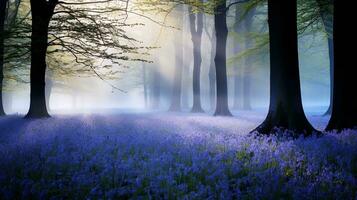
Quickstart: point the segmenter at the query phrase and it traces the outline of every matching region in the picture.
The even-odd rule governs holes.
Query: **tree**
[[[334,63],[333,102],[331,118],[327,126],[326,130],[336,130],[340,131],[344,129],[355,128],[357,127],[357,108],[356,75],[356,69],[353,58],[354,58],[354,51],[345,48],[346,43],[352,46],[356,44],[356,39],[354,36],[353,32],[350,31],[348,26],[344,24],[345,22],[353,17],[353,6],[341,1],[334,1],[333,29]]]
[[[182,34],[183,26],[183,15],[182,11],[183,6],[177,7],[177,11],[175,16],[177,17],[177,24],[180,31],[177,31],[176,35],[177,35],[175,42],[175,53],[176,51],[175,60],[175,67],[173,88],[171,100],[171,104],[169,110],[170,111],[180,111],[181,109],[181,101],[182,81],[183,57],[183,32]]]
[[[264,122],[257,128],[254,130],[262,134],[270,134],[275,132],[276,128],[280,128],[292,131],[292,136],[297,137],[302,134],[302,135],[307,136],[316,131],[308,121],[304,113],[302,105],[300,84],[299,71],[297,39],[297,1],[295,0],[288,1],[284,0],[268,0],[269,33],[270,37],[270,60],[271,64],[270,79],[271,86],[270,93],[270,104],[268,114]],[[282,134],[284,132],[278,132]]]
[[[190,29],[192,38],[193,50],[193,57],[194,61],[193,72],[193,106],[191,110],[191,112],[197,113],[202,112],[204,112],[201,105],[201,96],[200,79],[202,58],[201,51],[201,45],[203,29],[203,14],[202,12],[194,13],[192,9],[192,6],[189,6],[189,13]]]
[[[218,3],[215,7],[214,13],[214,19],[216,34],[216,53],[215,57],[216,75],[217,98],[216,103],[216,109],[214,115],[217,116],[230,116],[232,115],[229,110],[228,103],[228,90],[227,81],[226,58],[226,49],[228,33],[227,20],[227,11],[229,7],[227,7],[226,1]]]
[[[46,55],[53,53],[60,53],[69,54],[78,65],[86,67],[98,77],[104,81],[103,75],[97,71],[98,61],[109,61],[113,64],[120,66],[125,66],[124,61],[145,61],[140,58],[135,58],[134,54],[138,54],[138,50],[144,47],[131,47],[118,40],[122,37],[125,41],[133,43],[138,42],[133,38],[127,36],[124,31],[119,27],[134,26],[138,24],[125,24],[125,16],[122,18],[124,22],[118,22],[118,19],[114,20],[104,15],[110,13],[122,13],[121,16],[127,15],[125,9],[109,3],[118,3],[112,0],[102,1],[66,2],[54,0],[47,1],[43,0],[37,1],[31,0],[32,24],[31,49],[31,69],[30,80],[31,84],[30,107],[29,111],[26,117],[49,117],[46,106],[45,84],[46,62]],[[110,65],[99,65],[102,69],[106,70],[111,74],[118,73],[111,69]],[[96,3],[96,7],[83,7],[86,5],[92,5]],[[59,5],[61,6],[56,12],[55,9]],[[54,49],[47,49],[50,45]],[[52,18],[51,27],[49,25]],[[119,89],[112,85],[114,89]],[[87,70],[78,70],[83,72]],[[103,3],[106,6],[102,7]]]
[[[215,33],[215,29],[213,25],[212,30],[210,35],[208,32],[209,31],[206,31],[211,43],[210,59],[209,74],[208,72],[209,80],[209,92],[210,106],[213,111],[215,109],[216,93],[216,80],[215,63],[214,59],[216,51],[215,48],[216,42]],[[207,28],[207,25],[204,27]]]
[[[54,9],[58,3],[58,0],[52,0],[48,1],[44,0],[30,0],[31,7],[32,21],[31,51],[31,64],[30,79],[31,83],[30,96],[30,106],[29,111],[26,117],[32,118],[33,117],[49,117],[49,115],[46,106],[45,83],[45,77],[47,64],[46,63],[46,56],[48,44],[48,29],[49,23],[54,13]]]

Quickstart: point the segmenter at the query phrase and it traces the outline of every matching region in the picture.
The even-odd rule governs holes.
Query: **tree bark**
[[[4,116],[5,114],[3,106],[3,82],[4,76],[3,72],[4,62],[4,36],[5,38],[4,30],[5,32],[4,26],[5,24],[7,0],[3,1],[2,1],[0,5],[0,116]]]
[[[228,90],[227,81],[226,58],[226,50],[228,31],[227,23],[226,8],[226,0],[225,2],[220,4],[216,6],[215,11],[214,19],[215,23],[216,37],[216,54],[215,58],[216,74],[216,82],[217,92],[216,109],[214,115],[217,116],[232,116],[229,110],[228,103]]]
[[[193,57],[194,61],[193,74],[193,106],[191,110],[191,112],[196,113],[204,112],[201,105],[201,94],[200,96],[201,91],[200,84],[201,66],[202,60],[201,49],[201,45],[203,29],[203,15],[201,12],[196,14],[192,13],[192,9],[190,6],[189,11],[189,13],[190,27],[192,39],[193,47]]]
[[[356,70],[354,62],[354,51],[345,48],[346,43],[352,46],[355,46],[357,42],[353,32],[351,32],[350,27],[344,24],[353,17],[353,6],[345,2],[339,1],[334,1],[334,15],[333,19],[334,27],[333,39],[334,43],[334,65],[333,102],[331,118],[326,129],[327,130],[336,130],[340,131],[344,129],[355,128],[357,127],[357,113]]]
[[[174,112],[182,111],[181,110],[181,105],[182,79],[183,59],[183,31],[182,33],[183,25],[183,15],[181,7],[177,11],[177,18],[178,26],[181,30],[176,33],[175,48],[176,55],[175,58],[175,67],[173,88],[172,95],[171,104],[169,110],[169,111]]]
[[[215,35],[215,31],[214,26],[212,31],[211,46],[211,52],[210,59],[209,78],[209,88],[210,106],[213,111],[215,109],[216,97],[216,76],[215,67],[215,63],[214,59],[216,51],[215,49],[216,41]]]
[[[50,116],[48,113],[46,106],[45,78],[47,65],[46,64],[46,56],[48,44],[48,29],[49,23],[54,11],[56,5],[58,1],[54,0],[47,1],[45,0],[31,0],[30,3],[31,7],[32,21],[31,51],[30,87],[30,107],[28,112],[25,118],[41,118]]]
[[[255,130],[262,134],[268,134],[275,133],[282,134],[287,133],[282,131],[278,132],[275,128],[278,128],[291,131],[289,136],[297,137],[301,135],[307,136],[316,131],[308,121],[304,113],[302,105],[300,83],[298,57],[297,24],[296,20],[297,16],[297,0],[268,0],[269,33],[270,37],[270,54],[271,64],[270,81],[271,85],[270,94],[270,105],[267,117],[263,123],[257,128]]]

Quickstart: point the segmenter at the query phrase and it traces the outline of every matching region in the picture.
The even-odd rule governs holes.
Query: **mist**
[[[193,90],[192,92],[193,64],[192,45],[187,8],[167,14],[163,20],[163,15],[147,15],[151,20],[135,15],[128,15],[127,23],[133,22],[143,24],[135,28],[128,28],[127,33],[130,37],[135,37],[144,46],[155,47],[144,55],[147,62],[130,62],[126,69],[110,62],[108,64],[121,71],[108,80],[102,80],[94,74],[89,77],[75,77],[70,76],[64,80],[54,81],[51,91],[49,103],[51,114],[58,114],[110,112],[114,110],[145,112],[152,110],[167,111],[170,105],[174,84],[176,51],[177,35],[182,34],[183,56],[182,98],[183,110],[189,111],[192,106]],[[227,49],[227,69],[229,100],[230,109],[239,112],[240,108],[234,108],[234,101],[242,101],[243,92],[238,99],[234,94],[235,87],[242,87],[243,82],[235,85],[234,76],[238,76],[242,81],[245,77],[249,79],[249,90],[251,109],[266,111],[269,106],[270,76],[269,69],[270,65],[268,44],[262,45],[257,43],[252,47],[243,47],[247,37],[251,37],[256,41],[257,34],[264,35],[268,34],[266,6],[259,10],[264,13],[254,16],[252,20],[250,30],[234,30],[234,9],[228,15],[228,22],[229,32]],[[330,73],[327,37],[323,29],[299,34],[299,68],[300,72],[302,100],[305,112],[313,112],[317,114],[323,114],[329,106],[330,96]],[[204,14],[205,27],[202,36],[202,59],[200,81],[202,107],[208,113],[213,112],[210,105],[209,90],[209,68],[211,60],[213,20],[213,16],[209,14]],[[25,114],[29,107],[30,96],[29,83],[21,83],[21,87],[10,86],[12,90],[4,92],[4,108],[7,113],[12,114],[16,113]],[[155,78],[159,83],[159,97],[154,97],[153,84]],[[246,57],[251,57],[252,63],[249,70],[244,70]],[[155,99],[159,99],[159,106],[154,109],[152,104]],[[239,23],[244,23],[244,18],[242,18]],[[99,69],[99,73],[107,73]],[[144,87],[148,88],[145,95]],[[51,69],[47,69],[47,75]],[[239,74],[235,75],[236,70]]]

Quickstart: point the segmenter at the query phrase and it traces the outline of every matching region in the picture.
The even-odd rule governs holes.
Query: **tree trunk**
[[[215,116],[232,116],[229,110],[228,103],[228,90],[227,81],[226,58],[226,50],[228,31],[227,25],[226,8],[226,2],[225,2],[215,7],[215,13],[214,17],[216,34],[216,54],[215,58],[216,74],[216,79],[217,95]]]
[[[215,30],[213,26],[213,28],[211,42],[211,52],[210,59],[209,78],[209,88],[210,106],[213,111],[215,109],[216,97],[216,78],[215,67],[215,63],[214,59],[216,51],[215,49],[216,41],[215,34]]]
[[[191,112],[197,113],[204,112],[201,105],[200,84],[201,65],[202,61],[201,48],[201,44],[203,29],[203,15],[201,12],[197,14],[193,13],[192,12],[192,8],[188,8],[190,9],[189,13],[190,27],[192,39],[193,47],[193,57],[194,61],[193,74],[193,106],[191,110]]]
[[[50,20],[53,14],[54,9],[57,3],[57,1],[35,0],[30,1],[31,6],[32,22],[31,51],[30,87],[30,107],[28,112],[25,118],[36,118],[49,117],[49,115],[46,106],[45,82],[46,68],[46,56],[48,44],[48,28]]]
[[[3,82],[4,76],[3,72],[4,62],[4,36],[5,38],[4,29],[5,19],[7,0],[4,0],[0,5],[0,116],[4,116],[5,114],[3,106]]]
[[[297,17],[297,0],[268,0],[269,33],[270,37],[270,53],[271,65],[270,80],[271,84],[270,95],[270,105],[267,117],[263,123],[255,130],[262,134],[269,134],[277,132],[275,128],[279,128],[291,131],[291,136],[296,137],[302,135],[307,136],[314,132],[315,130],[307,120],[303,110],[301,96],[298,56],[297,25],[296,19]],[[277,134],[283,134],[287,132],[281,131]]]
[[[327,130],[336,130],[340,131],[344,129],[355,128],[357,127],[357,112],[356,71],[354,61],[354,51],[345,48],[346,43],[352,46],[356,46],[356,39],[353,32],[351,32],[350,27],[343,23],[353,18],[353,6],[345,2],[339,1],[334,1],[334,31],[333,35],[334,47],[334,65],[333,102],[331,118],[326,129]]]
[[[182,33],[183,25],[183,15],[181,7],[177,11],[177,20],[178,26],[181,30],[176,33],[175,52],[176,52],[175,59],[175,67],[173,88],[172,95],[171,104],[169,110],[169,111],[176,112],[181,110],[181,99],[182,83],[182,79],[183,59],[183,31]]]

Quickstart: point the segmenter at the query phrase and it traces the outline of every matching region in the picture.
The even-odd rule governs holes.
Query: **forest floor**
[[[168,199],[213,199],[252,198],[317,199],[327,197],[334,199],[352,199],[357,197],[357,130],[347,130],[340,134],[326,133],[321,137],[302,138],[291,140],[287,138],[265,137],[258,137],[247,134],[264,120],[265,115],[257,112],[239,112],[234,118],[172,113],[151,113],[76,115],[56,115],[50,119],[28,120],[16,115],[0,118],[0,199],[24,199],[35,198],[45,199],[51,197],[62,199],[91,199],[102,198],[106,199],[129,198]],[[322,130],[329,118],[309,114],[309,119],[316,128]]]

